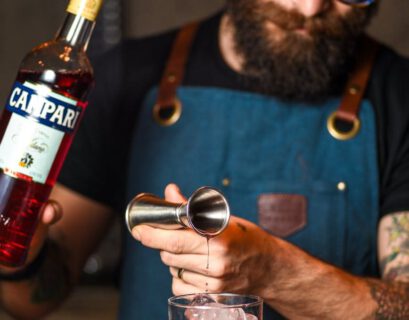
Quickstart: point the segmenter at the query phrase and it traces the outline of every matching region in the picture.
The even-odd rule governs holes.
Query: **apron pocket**
[[[340,191],[337,186],[338,182],[324,181],[320,180],[302,184],[278,181],[259,182],[252,189],[251,183],[240,184],[238,183],[225,190],[227,197],[232,204],[232,213],[259,224],[262,228],[274,235],[285,239],[318,258],[341,267],[345,264],[347,210],[347,191]]]
[[[294,194],[261,194],[258,198],[258,213],[260,226],[267,230],[274,235],[280,237],[286,237],[304,228],[307,222],[307,200],[305,196]]]

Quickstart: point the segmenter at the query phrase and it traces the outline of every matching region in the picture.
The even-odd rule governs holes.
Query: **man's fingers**
[[[132,229],[132,235],[144,245],[151,248],[166,251],[177,254],[189,253],[190,254],[207,254],[206,238],[200,236],[190,229],[168,230],[150,227],[145,225],[138,225]]]
[[[62,218],[63,212],[61,205],[57,201],[49,199],[45,204],[42,210],[41,215],[41,220],[36,229],[31,243],[31,248],[30,256],[36,256],[39,251],[43,245],[44,242],[48,234],[48,230],[50,225],[54,224]]]
[[[182,203],[186,201],[186,199],[182,194],[179,188],[176,184],[168,184],[165,189],[165,197],[167,201],[178,203]]]
[[[166,265],[172,267],[177,268],[181,268],[191,270],[189,271],[205,274],[209,274],[209,270],[207,268],[207,255],[203,254],[173,254],[166,251],[161,251],[160,254],[162,262]]]
[[[169,268],[171,275],[175,278],[177,278],[182,280],[187,283],[196,285],[204,288],[208,282],[210,278],[210,277],[205,274],[197,273],[189,269],[185,268],[182,268],[183,272],[180,271],[180,268],[171,267]]]
[[[172,289],[174,294],[177,295],[196,293],[204,293],[202,292],[210,293],[227,291],[225,286],[222,281],[216,278],[208,277],[204,275],[195,273],[187,269],[182,272],[174,268],[170,268],[170,272],[173,277]]]
[[[57,201],[50,199],[46,203],[42,213],[42,222],[47,225],[50,225],[55,223],[61,219],[62,217],[63,211],[61,206]]]
[[[180,279],[176,277],[176,279],[174,276],[172,283],[172,291],[174,295],[179,295],[197,293],[201,293],[205,291],[205,289],[203,288],[198,288],[187,283]]]

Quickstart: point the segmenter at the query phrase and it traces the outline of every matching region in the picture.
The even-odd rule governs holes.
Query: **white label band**
[[[0,145],[0,167],[4,173],[17,178],[45,184],[65,134],[74,132],[83,109],[77,105],[85,105],[84,103],[68,98],[51,91],[47,86],[41,84],[23,83],[16,82],[8,100],[5,109],[12,113]]]
[[[50,170],[61,143],[64,136],[64,132],[46,126],[26,118],[14,113],[11,117],[7,128],[0,145],[0,166],[5,173],[16,177],[23,176],[30,178],[35,182],[45,184]]]

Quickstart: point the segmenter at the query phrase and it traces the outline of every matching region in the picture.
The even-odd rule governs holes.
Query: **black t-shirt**
[[[131,139],[131,133],[138,117],[138,111],[145,95],[150,88],[159,83],[177,30],[163,34],[142,39],[127,40],[94,61],[96,85],[90,97],[90,102],[73,144],[60,175],[59,182],[72,189],[88,197],[103,203],[123,212],[125,204],[126,172]],[[389,49],[382,47],[376,61],[366,94],[374,106],[377,120],[379,174],[380,182],[380,215],[409,209],[409,60],[400,57]],[[237,90],[248,91],[242,78],[225,64],[218,47],[218,33],[220,14],[203,22],[197,34],[188,62],[183,85],[195,86],[218,87]]]

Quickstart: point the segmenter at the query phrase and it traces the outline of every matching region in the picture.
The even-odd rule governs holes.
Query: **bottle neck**
[[[85,50],[86,50],[94,28],[95,22],[86,19],[80,15],[70,14],[72,13],[68,13],[63,24],[56,36],[56,41],[62,41],[66,42],[72,46]]]

